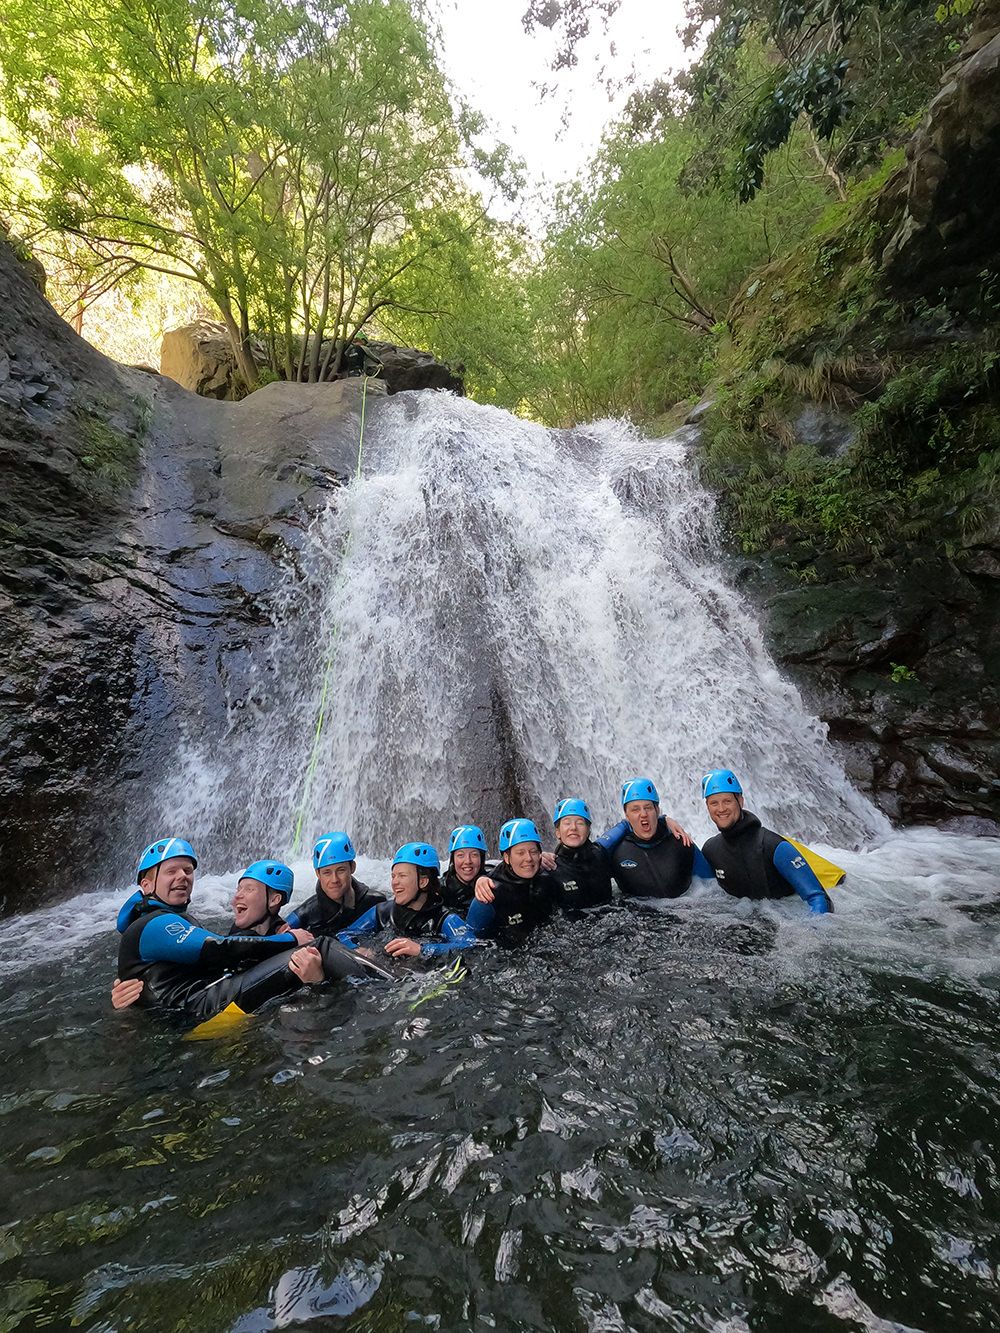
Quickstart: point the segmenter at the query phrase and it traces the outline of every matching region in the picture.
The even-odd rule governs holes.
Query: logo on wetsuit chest
[[[717,868],[715,871],[715,875],[718,881],[721,882],[725,880],[725,870]]]
[[[523,914],[519,913],[511,913],[508,919],[508,924],[513,925],[518,925],[523,924]]]
[[[638,868],[638,863],[633,860],[624,860],[620,863],[623,868]]]

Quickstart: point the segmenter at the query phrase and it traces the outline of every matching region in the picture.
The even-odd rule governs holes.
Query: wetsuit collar
[[[744,809],[739,820],[725,830],[717,830],[727,842],[734,842],[745,834],[761,827],[759,818],[750,811]]]

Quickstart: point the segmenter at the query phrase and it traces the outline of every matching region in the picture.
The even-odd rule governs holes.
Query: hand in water
[[[321,984],[325,979],[321,953],[314,947],[308,946],[296,950],[291,956],[288,963],[289,968],[305,985],[314,985]],[[308,932],[294,932],[298,934],[308,934]]]
[[[684,846],[690,846],[693,840],[690,834],[678,823],[669,817],[664,816],[665,822],[669,830],[674,837],[682,841]]]
[[[544,850],[541,854],[541,865],[544,870],[551,872],[556,869],[556,858],[554,853]]]
[[[307,930],[294,928],[289,931],[295,939],[297,944],[301,946],[305,946],[313,943],[315,936]]]
[[[420,946],[417,941],[403,937],[395,937],[385,945],[385,952],[394,957],[415,957],[420,955]]]
[[[494,902],[494,893],[495,883],[488,877],[482,876],[476,881],[475,892],[475,898],[486,904]]]
[[[142,979],[123,980],[116,979],[112,987],[111,998],[114,1009],[119,1010],[129,1007],[138,1000],[143,989]]]

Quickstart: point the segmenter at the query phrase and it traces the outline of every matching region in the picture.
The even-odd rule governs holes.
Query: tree
[[[431,260],[441,235],[428,220],[449,203],[464,163],[462,121],[454,111],[425,25],[404,0],[313,0],[308,4],[249,0],[95,0],[84,9],[76,0],[55,0],[42,11],[30,0],[8,0],[0,38],[1,110],[35,154],[35,189],[6,187],[6,205],[29,238],[74,237],[97,284],[136,267],[182,277],[201,287],[221,314],[248,387],[260,372],[253,335],[263,334],[272,373],[311,381],[336,375],[345,346],[368,321],[399,304],[409,268]]]

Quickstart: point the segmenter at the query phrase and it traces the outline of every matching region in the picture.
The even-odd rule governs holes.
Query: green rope
[[[339,626],[336,622],[332,630],[325,666],[311,754],[304,779],[302,794],[295,821],[293,839],[293,854],[297,854],[300,849],[303,824],[319,756],[319,746],[325,719],[330,682],[336,658]],[[360,480],[362,463],[366,408],[366,402],[368,375],[362,377],[362,392],[359,441],[354,481]],[[351,532],[348,531],[344,544],[334,592],[339,591],[346,573],[346,567],[351,545]]]

